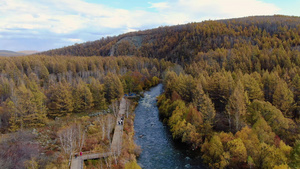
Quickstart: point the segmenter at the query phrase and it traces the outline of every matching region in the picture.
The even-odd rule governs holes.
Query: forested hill
[[[228,49],[240,47],[243,44],[247,44],[257,46],[261,49],[266,48],[270,49],[282,46],[287,49],[299,49],[300,39],[300,17],[293,17],[287,16],[275,15],[273,16],[260,16],[214,21],[206,21],[199,23],[191,23],[183,25],[161,27],[154,29],[128,33],[113,37],[107,37],[96,41],[84,43],[44,52],[43,54],[50,55],[65,55],[88,56],[108,56],[131,55],[147,57],[164,58],[171,61],[179,63],[182,61],[189,61],[200,52],[206,52],[220,48]]]
[[[111,127],[113,113],[117,118],[118,99],[126,93],[139,93],[163,81],[164,93],[157,98],[160,117],[169,128],[173,138],[183,142],[196,153],[201,153],[202,161],[211,168],[233,168],[276,169],[300,168],[300,17],[280,16],[276,15],[201,22],[142,31],[125,34],[45,52],[40,55],[16,57],[0,57],[0,133],[9,134],[0,138],[0,168],[24,168],[28,165],[37,168],[67,168],[68,162],[73,152],[88,151],[106,151],[113,131]],[[133,143],[123,142],[122,154],[120,158],[113,157],[107,160],[101,160],[97,167],[115,163],[111,168],[126,168],[127,163],[136,163],[135,158],[139,150]],[[133,121],[126,117],[124,125],[123,141],[132,141]],[[70,144],[61,140],[68,130],[76,135]],[[105,113],[100,117],[90,116],[100,110]],[[73,146],[64,149],[64,144]],[[86,133],[86,137],[78,133]],[[82,137],[87,138],[83,143]]]

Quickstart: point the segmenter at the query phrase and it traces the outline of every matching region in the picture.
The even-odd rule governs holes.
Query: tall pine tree
[[[226,104],[226,109],[228,116],[229,126],[231,130],[231,124],[234,124],[235,128],[235,131],[239,131],[241,129],[243,122],[243,118],[246,113],[246,104],[244,88],[240,80],[237,83],[236,88],[235,88],[233,93],[230,97],[227,106]],[[233,122],[235,123],[232,123]]]
[[[48,92],[49,96],[48,98],[49,98],[47,106],[49,110],[48,115],[53,118],[56,117],[58,117],[66,115],[67,113],[71,113],[73,110],[73,101],[72,96],[71,89],[69,85],[64,83],[59,83],[55,85],[50,87],[50,91]]]

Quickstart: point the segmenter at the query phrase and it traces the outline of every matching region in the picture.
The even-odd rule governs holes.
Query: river
[[[162,93],[163,89],[162,83],[149,90],[144,94],[144,98],[141,98],[138,105],[135,110],[135,114],[136,114],[134,123],[135,135],[135,141],[137,145],[141,146],[142,152],[137,162],[142,168],[149,169],[180,169],[185,168],[202,169],[206,168],[201,162],[201,158],[190,151],[185,147],[173,141],[172,136],[167,127],[160,121],[158,109],[156,105],[156,97]]]

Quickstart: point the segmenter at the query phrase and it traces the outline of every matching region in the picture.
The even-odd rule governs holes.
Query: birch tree
[[[76,149],[79,144],[78,145],[79,141],[78,133],[78,127],[74,124],[72,125],[62,129],[58,132],[59,139],[61,144],[61,147],[65,155],[68,157],[69,161],[68,165],[70,166],[70,163],[72,158],[72,154]]]
[[[107,123],[107,137],[110,141],[110,134],[113,126],[112,122],[113,124],[113,118],[110,116],[108,116]]]
[[[128,118],[130,106],[130,100],[126,99],[125,98],[126,103],[125,101],[125,109],[126,117]]]
[[[246,110],[245,97],[244,88],[241,82],[239,80],[233,93],[230,97],[227,105],[226,108],[228,115],[229,127],[231,131],[231,124],[232,120],[230,119],[234,119],[235,131],[239,131],[241,127],[243,120],[242,120],[244,115],[246,114]]]
[[[120,105],[119,100],[116,99],[112,101],[111,106],[110,106],[112,110],[115,117],[119,116],[118,115],[118,113],[120,109]]]

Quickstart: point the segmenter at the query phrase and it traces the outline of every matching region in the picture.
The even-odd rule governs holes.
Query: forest
[[[188,147],[202,156],[202,161],[211,168],[300,168],[300,17],[275,15],[273,16],[260,16],[195,23],[182,25],[161,27],[154,29],[129,33],[113,37],[103,38],[97,41],[84,43],[44,52],[34,56],[5,58],[0,56],[0,104],[1,132],[7,135],[2,137],[0,163],[14,165],[35,164],[43,167],[57,165],[61,167],[67,158],[58,140],[59,134],[69,127],[84,126],[87,121],[94,125],[88,128],[87,141],[91,147],[81,147],[86,150],[106,148],[112,128],[108,127],[114,113],[109,113],[100,118],[82,117],[81,112],[90,112],[94,110],[112,110],[119,97],[128,92],[138,93],[155,85],[161,81],[164,86],[164,93],[158,97],[158,105],[161,119],[169,128],[174,139],[184,143]],[[131,143],[130,150],[126,150],[124,158],[128,165],[134,164],[138,149]],[[32,149],[45,153],[39,157],[29,154],[25,155],[19,154],[10,159],[4,155],[24,152]],[[128,138],[135,132],[130,124],[127,128]],[[93,138],[96,128],[100,128],[101,138]],[[118,163],[112,167],[123,168],[127,165]],[[28,145],[26,150],[19,145],[24,142]],[[8,144],[11,139],[18,140],[15,144]],[[30,129],[34,132],[25,134],[24,129]],[[30,142],[33,136],[38,141]],[[50,138],[41,138],[45,134]],[[46,144],[44,140],[53,140]],[[21,156],[23,161],[17,161]],[[104,125],[105,132],[101,132]],[[9,136],[12,132],[16,136]]]
[[[51,57],[39,55],[32,56],[12,57],[0,57],[0,126],[2,135],[1,140],[0,168],[68,168],[67,161],[70,155],[76,151],[96,151],[105,152],[110,143],[117,113],[118,100],[126,93],[138,93],[150,87],[159,83],[160,74],[173,64],[166,61],[154,59],[133,57],[89,57],[55,56]],[[111,158],[103,164],[108,168],[124,168],[125,164],[134,162],[138,149],[133,141],[133,113],[134,104],[128,106],[127,118],[124,125],[126,142],[119,160]],[[64,140],[69,133],[73,131],[71,138],[75,146],[70,147],[69,143]]]
[[[58,49],[51,50],[41,53],[47,55],[62,55],[85,56],[115,56],[130,55],[155,58],[168,60],[182,65],[193,62],[196,55],[200,52],[208,52],[212,50],[223,49],[231,49],[237,47],[242,44],[248,44],[251,46],[256,46],[260,49],[265,48],[276,48],[280,46],[286,49],[290,48],[299,50],[300,38],[300,17],[296,17],[277,15],[272,16],[257,16],[233,19],[210,21],[205,21],[198,23],[191,23],[183,25],[168,26],[142,31],[132,32],[112,37],[107,37],[96,41],[79,44]]]
[[[250,28],[242,24],[239,29],[216,22],[207,23],[211,30],[219,31],[230,30],[233,41],[217,41],[210,44],[214,46],[199,52],[186,62],[182,68],[170,69],[163,76],[163,82],[165,90],[164,94],[159,97],[158,102],[160,114],[164,122],[169,126],[174,139],[184,142],[193,149],[202,153],[203,162],[207,164],[212,168],[300,168],[299,156],[300,144],[300,102],[299,98],[300,84],[300,54],[298,42],[299,30],[299,24],[288,26],[278,20],[272,26],[272,21],[267,23],[264,29],[251,24]],[[250,36],[254,41],[250,39],[246,41],[245,35]],[[240,19],[223,22],[239,22]],[[249,21],[259,23],[261,20],[251,20]],[[223,37],[227,37],[229,33],[224,32]]]

